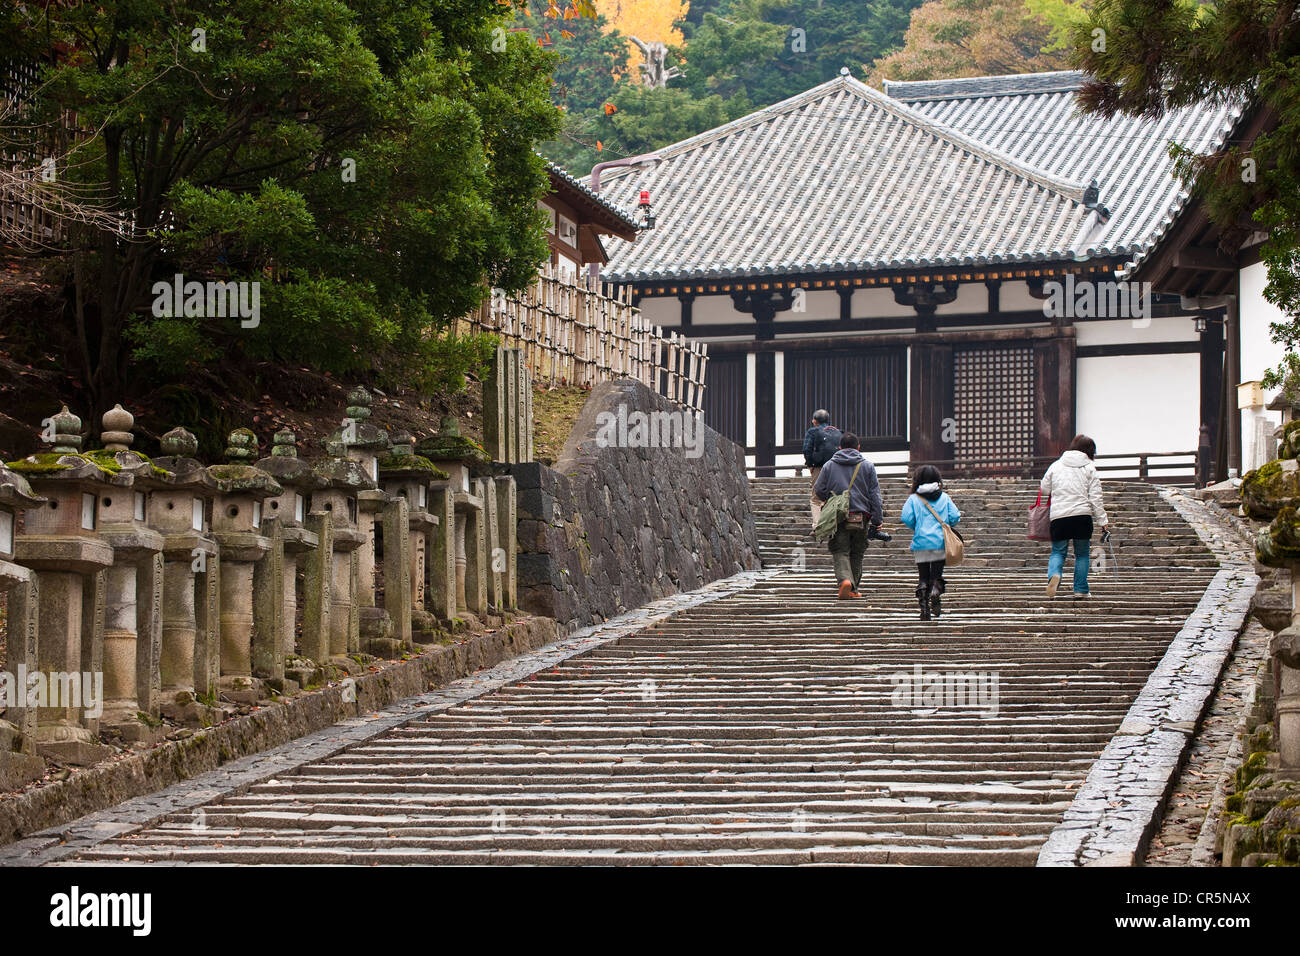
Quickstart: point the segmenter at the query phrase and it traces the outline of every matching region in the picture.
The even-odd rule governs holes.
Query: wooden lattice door
[[[1033,350],[1029,345],[963,347],[954,351],[954,458],[970,470],[996,472],[1022,469],[1031,463],[1034,453],[1035,419],[1035,388]]]

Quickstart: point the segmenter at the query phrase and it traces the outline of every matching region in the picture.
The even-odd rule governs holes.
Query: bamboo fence
[[[603,285],[598,289],[590,288],[548,266],[540,270],[536,282],[517,298],[496,293],[462,324],[474,331],[496,334],[505,346],[523,349],[535,385],[577,385],[589,387],[599,381],[631,376],[685,409],[702,412],[708,346],[672,331],[668,334],[645,319],[631,303],[629,289]]]

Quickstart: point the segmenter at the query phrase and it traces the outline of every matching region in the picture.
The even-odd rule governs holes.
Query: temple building
[[[627,243],[633,243],[638,235],[638,223],[571,175],[559,165],[547,162],[550,190],[538,204],[548,217],[547,238],[550,251],[550,265],[554,274],[572,281],[578,280],[585,266],[594,264],[603,267],[609,260],[600,236],[611,236]]]
[[[1222,303],[1201,302],[1133,283],[1131,265],[1154,248],[1188,202],[1187,190],[1173,174],[1170,143],[1205,152],[1218,146],[1241,119],[1241,107],[1207,102],[1153,121],[1078,115],[1074,96],[1085,76],[1072,72],[886,84],[884,93],[845,74],[785,101],[658,151],[638,166],[605,170],[599,196],[630,212],[648,190],[657,227],[611,250],[601,278],[628,286],[650,321],[710,343],[705,412],[708,424],[740,443],[759,475],[802,463],[800,444],[813,410],[826,407],[839,427],[855,431],[885,473],[925,460],[974,474],[1027,473],[1057,456],[1078,430],[1093,435],[1110,473],[1190,478],[1203,432],[1220,471],[1231,456],[1221,433],[1230,382],[1224,371],[1225,341]]]

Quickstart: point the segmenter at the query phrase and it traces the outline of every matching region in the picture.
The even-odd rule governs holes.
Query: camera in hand
[[[887,543],[891,541],[893,537],[890,533],[884,532],[879,526],[870,526],[868,529],[868,539],[875,539]]]

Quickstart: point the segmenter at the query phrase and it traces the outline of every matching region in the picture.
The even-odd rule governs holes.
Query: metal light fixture
[[[650,206],[649,191],[644,189],[640,191],[640,200],[637,207],[642,210],[643,216],[642,229],[649,230],[655,228],[655,218],[650,211]]]
[[[1199,314],[1194,317],[1196,333],[1203,333],[1207,330],[1208,324],[1206,317]]]

